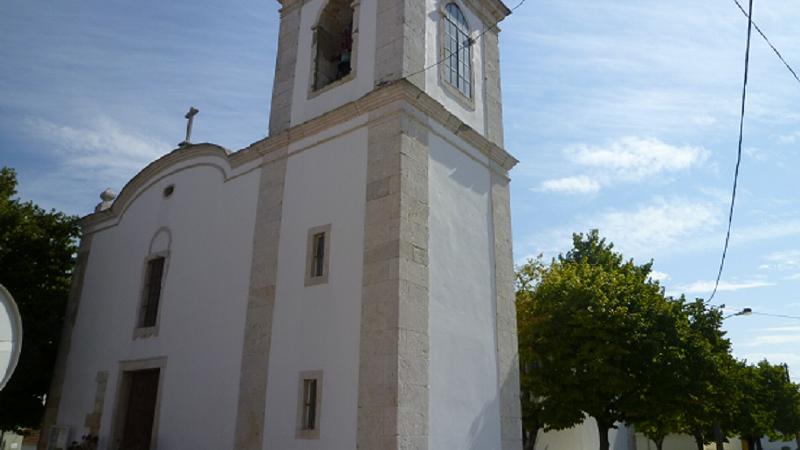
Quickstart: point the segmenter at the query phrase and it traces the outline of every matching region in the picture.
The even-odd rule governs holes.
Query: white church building
[[[511,11],[499,0],[283,0],[268,137],[238,151],[187,141],[141,170],[116,196],[108,190],[94,213],[82,219],[83,232],[56,373],[48,400],[40,449],[62,448],[88,434],[97,437],[99,449],[374,450],[520,450],[521,435],[508,173],[517,161],[504,150],[497,26]]]

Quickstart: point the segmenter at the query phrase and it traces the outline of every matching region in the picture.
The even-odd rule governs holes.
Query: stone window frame
[[[158,448],[158,429],[161,407],[161,403],[167,364],[167,356],[158,357],[136,360],[128,360],[120,361],[117,375],[115,396],[111,427],[109,435],[109,448],[114,449],[118,448],[124,423],[125,416],[124,412],[127,408],[127,398],[125,398],[129,380],[125,376],[126,373],[152,369],[159,369],[159,377],[157,389],[150,446],[151,450]]]
[[[323,391],[323,370],[313,370],[311,371],[301,371],[298,375],[298,393],[296,421],[296,439],[320,439],[321,421],[322,412],[321,407]],[[303,426],[305,383],[308,380],[316,380],[315,424],[315,429],[305,429]]]
[[[133,339],[153,337],[157,337],[160,324],[162,307],[164,298],[165,286],[170,264],[170,250],[165,250],[148,254],[143,261],[140,279],[140,287],[139,298],[133,334]],[[156,320],[154,325],[150,326],[143,326],[144,314],[143,308],[147,298],[148,292],[147,292],[149,272],[149,262],[158,258],[164,258],[164,268],[163,266],[160,286],[159,301],[156,313]]]
[[[351,69],[349,74],[324,86],[315,89],[315,83],[317,52],[317,30],[323,13],[331,0],[325,0],[322,4],[319,10],[311,28],[311,49],[310,56],[311,60],[310,67],[307,99],[310,100],[324,93],[355,79],[357,71],[358,56],[359,16],[360,4],[361,0],[353,0],[351,4],[353,11],[353,23],[351,33],[352,38],[351,61]]]
[[[475,74],[478,66],[475,64],[476,54],[479,50],[478,41],[475,37],[479,34],[471,25],[464,11],[470,10],[466,5],[457,0],[445,0],[439,3],[438,13],[440,17],[438,23],[438,52],[437,61],[443,62],[438,65],[438,84],[459,103],[467,109],[473,111],[475,110],[475,94],[477,90]],[[447,20],[446,6],[452,4],[459,8],[469,28],[469,37],[473,40],[472,49],[470,53],[470,97],[466,96],[455,86],[450,83],[446,72],[445,55],[446,49],[445,45],[446,37],[445,24]]]
[[[309,228],[307,235],[306,258],[304,281],[304,286],[313,286],[323,284],[327,284],[329,280],[330,270],[330,252],[332,236],[332,226],[329,222],[328,224]],[[320,276],[312,276],[312,270],[314,263],[314,244],[315,236],[319,234],[324,234],[325,238],[325,242],[323,260],[323,274]]]

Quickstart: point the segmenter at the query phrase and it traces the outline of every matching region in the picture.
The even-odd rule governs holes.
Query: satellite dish
[[[17,306],[9,292],[0,283],[0,391],[5,387],[16,367],[21,349],[22,341],[22,321]]]

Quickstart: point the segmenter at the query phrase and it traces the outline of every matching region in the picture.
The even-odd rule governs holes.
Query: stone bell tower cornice
[[[486,24],[494,24],[498,23],[511,14],[511,10],[502,0],[468,0],[467,2],[471,8],[477,12],[482,18]],[[281,14],[285,13],[301,6],[310,0],[276,0],[282,6],[281,10]]]

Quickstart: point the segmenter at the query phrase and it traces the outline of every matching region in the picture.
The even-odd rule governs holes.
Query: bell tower
[[[263,227],[265,240],[276,240],[275,262],[258,262],[259,248],[254,249],[254,266],[270,270],[261,291],[271,296],[269,314],[248,312],[236,431],[236,449],[352,449],[369,450],[522,449],[508,174],[517,161],[503,148],[498,23],[511,12],[500,0],[283,0],[268,136],[263,146],[281,147],[282,156],[262,176],[264,211],[273,221]]]
[[[511,12],[500,0],[314,0],[283,0],[268,134],[273,135],[344,105],[390,83],[405,80],[423,91],[480,134],[499,146],[503,145],[501,88],[500,90],[498,23]]]

